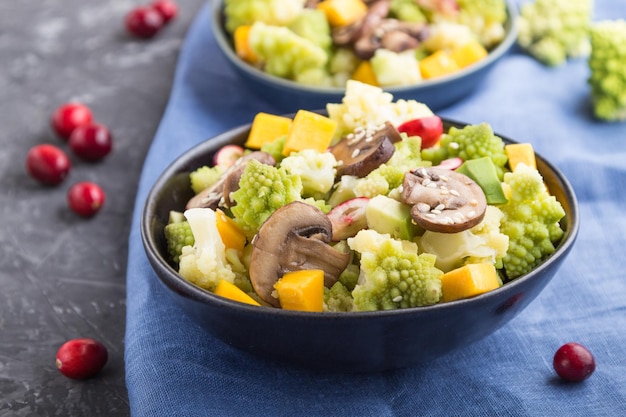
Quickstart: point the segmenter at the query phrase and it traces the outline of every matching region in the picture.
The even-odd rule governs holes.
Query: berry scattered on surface
[[[98,341],[90,338],[80,338],[67,341],[58,349],[56,356],[56,366],[64,376],[74,379],[85,379],[96,375],[105,365],[108,359],[108,352],[105,346]]]
[[[588,349],[578,343],[570,342],[561,346],[555,353],[553,361],[553,366],[558,376],[567,381],[578,382],[585,380],[594,372],[596,366],[594,357]]]
[[[69,207],[77,214],[84,217],[92,217],[99,211],[105,202],[106,197],[104,192],[100,186],[92,182],[85,181],[73,184],[68,191],[67,196]]]
[[[109,154],[112,148],[112,136],[108,128],[102,124],[92,123],[88,125],[80,126],[73,131],[68,141],[70,149],[78,156],[83,159],[89,161],[97,161]]]
[[[155,0],[151,5],[151,7],[158,11],[161,15],[163,19],[164,24],[168,23],[178,15],[178,7],[177,3],[171,0]]]
[[[27,154],[26,161],[26,168],[28,173],[35,179],[41,183],[47,185],[58,185],[64,180],[69,173],[71,168],[71,162],[65,152],[56,146],[48,144],[41,144],[31,148]]]
[[[153,37],[161,30],[164,25],[164,20],[160,12],[155,9],[155,8],[147,6],[138,6],[133,9],[126,15],[124,23],[126,28],[129,33],[136,37],[147,39]]]
[[[62,139],[68,139],[73,130],[80,126],[91,123],[93,119],[92,113],[89,107],[81,103],[71,102],[59,106],[53,113],[51,119],[51,123],[54,130]]]

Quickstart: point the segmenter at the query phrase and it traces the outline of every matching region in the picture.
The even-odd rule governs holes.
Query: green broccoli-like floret
[[[412,242],[393,239],[390,235],[382,234],[370,229],[360,230],[355,237],[348,239],[348,246],[360,254],[360,274],[359,281],[352,293],[354,301],[354,309],[358,311],[367,311],[384,310],[432,305],[439,302],[442,294],[440,277],[444,273],[434,266],[436,259],[434,255],[425,253],[418,255],[417,245]]]
[[[226,28],[230,33],[234,32],[236,28],[242,25],[251,25],[257,21],[272,25],[284,26],[290,24],[304,9],[306,0],[225,0],[224,5],[224,12],[226,20]]]
[[[508,158],[504,149],[505,144],[501,138],[495,135],[491,127],[487,122],[475,125],[468,125],[462,128],[451,127],[448,132],[442,135],[438,147],[427,148],[422,150],[422,158],[431,161],[433,165],[437,165],[446,158],[459,157],[465,161],[484,157],[488,157],[493,161],[499,178],[502,180]]]
[[[311,70],[324,70],[329,58],[328,53],[322,48],[311,41],[296,34],[286,27],[268,25],[261,22],[257,22],[252,25],[249,34],[249,46],[259,58],[266,73],[288,79],[297,79],[299,75]]]
[[[459,8],[459,13],[457,19],[460,23],[470,27],[477,36],[480,43],[487,47],[491,47],[503,40],[506,34],[504,26],[507,17],[506,2],[503,0],[457,0]]]
[[[424,23],[428,21],[426,16],[415,0],[391,0],[389,6],[390,16],[398,19],[398,20],[411,22],[418,23]]]
[[[203,166],[191,172],[189,175],[191,187],[194,193],[198,193],[214,184],[221,176],[225,170],[221,166],[217,165],[211,167],[207,166]]]
[[[288,26],[289,29],[301,37],[309,40],[316,45],[329,52],[332,46],[332,39],[330,26],[324,12],[318,9],[306,8],[292,20]]]
[[[593,9],[593,0],[536,0],[533,2],[524,4],[521,8],[518,20],[518,44],[532,56],[549,66],[557,66],[563,64],[567,59],[585,56],[589,53],[590,48],[589,39],[589,32]]]
[[[504,215],[501,224],[501,232],[509,236],[509,247],[503,261],[503,265],[508,279],[513,279],[529,272],[555,251],[555,246],[564,234],[559,222],[565,215],[565,211],[558,200],[548,192],[541,175],[537,170],[520,163],[514,171],[504,174],[504,186],[509,202],[499,206]]]
[[[339,281],[329,288],[324,288],[324,311],[329,312],[348,312],[353,310],[353,300],[350,291]]]
[[[179,274],[187,280],[210,291],[214,290],[220,279],[224,279],[234,284],[235,275],[226,257],[226,249],[216,225],[216,213],[210,208],[194,208],[186,210],[184,214],[190,226],[194,239],[194,245],[182,247],[179,263]]]
[[[180,255],[184,246],[192,246],[194,243],[194,237],[188,222],[184,217],[183,213],[171,210],[168,222],[164,229],[165,238],[166,238],[167,249],[172,261],[178,265]]]
[[[252,159],[246,164],[239,183],[240,188],[231,194],[231,199],[237,204],[230,209],[235,219],[246,235],[250,239],[256,234],[263,223],[275,210],[291,202],[301,200],[302,182],[299,176],[291,175],[284,168],[268,165]]]
[[[626,72],[623,67],[626,60],[626,19],[604,21],[593,24],[591,30],[591,42],[592,48],[588,63],[591,73],[588,82],[591,87],[591,94],[594,112],[595,116],[602,120],[609,121],[619,121],[626,120]]]
[[[445,273],[469,263],[481,263],[486,262],[501,267],[503,258],[506,254],[508,249],[509,237],[500,231],[500,224],[503,214],[496,206],[487,206],[486,214],[482,222],[470,229],[456,233],[442,233],[427,231],[420,237],[416,238],[419,247],[422,252],[430,253],[436,255],[437,259],[435,266]]]
[[[336,174],[337,161],[332,153],[328,152],[320,152],[310,149],[306,149],[299,152],[291,154],[282,160],[280,166],[293,175],[297,175],[301,178],[302,184],[302,195],[306,197],[323,198],[333,187]]]

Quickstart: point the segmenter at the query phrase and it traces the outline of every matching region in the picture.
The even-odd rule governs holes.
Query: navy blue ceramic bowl
[[[231,66],[240,76],[245,85],[257,95],[268,98],[278,109],[286,113],[294,112],[300,109],[316,109],[325,108],[326,103],[340,103],[345,94],[345,88],[327,88],[306,86],[292,81],[267,74],[241,60],[234,51],[232,40],[224,28],[223,1],[214,1],[212,13],[212,31],[217,44]],[[505,26],[506,38],[490,52],[486,58],[462,70],[450,75],[424,81],[416,85],[384,88],[396,99],[412,99],[427,104],[434,112],[461,100],[481,86],[481,82],[497,61],[514,45],[517,35],[517,8],[512,0],[507,0],[508,19]]]
[[[568,181],[557,168],[538,155],[538,167],[551,191],[562,204],[566,213],[563,223],[566,232],[555,253],[535,270],[495,290],[474,298],[426,307],[388,311],[347,313],[313,313],[289,311],[266,307],[256,307],[219,297],[190,283],[179,276],[169,261],[163,229],[168,220],[170,210],[183,210],[186,202],[193,194],[189,184],[188,173],[203,165],[210,164],[214,153],[221,147],[230,143],[243,144],[249,131],[250,124],[219,135],[189,150],[169,166],[155,183],[148,196],[142,216],[141,231],[146,254],[158,278],[191,319],[196,321],[210,334],[236,348],[266,359],[308,368],[346,372],[371,372],[411,366],[443,355],[451,351],[463,348],[489,335],[519,314],[542,290],[550,281],[566,258],[576,239],[579,227],[578,205],[574,192]],[[445,127],[464,125],[446,120]],[[508,144],[514,142],[503,137]]]

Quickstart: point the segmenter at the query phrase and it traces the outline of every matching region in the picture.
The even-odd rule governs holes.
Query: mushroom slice
[[[456,233],[470,228],[481,222],[484,217],[487,204],[485,195],[480,186],[464,174],[441,168],[420,168],[406,173],[404,177],[401,197],[403,202],[412,206],[411,215],[414,221],[426,230],[443,233]]]
[[[397,130],[390,122],[386,122],[383,126],[373,127],[358,128],[352,133],[348,135],[330,149],[330,151],[340,163],[337,169],[337,176],[347,175],[351,175],[359,177],[364,177],[379,166],[389,160],[395,151],[394,143],[403,140],[400,134]]]
[[[253,240],[253,247],[250,259],[249,273],[252,285],[260,298],[274,306],[279,306],[279,301],[274,295],[274,285],[286,272],[311,269],[320,269],[324,271],[325,286],[330,287],[336,282],[340,274],[347,266],[350,260],[350,254],[338,251],[327,243],[331,241],[332,225],[327,216],[318,208],[304,202],[293,202],[278,209],[266,220]]]
[[[198,193],[187,202],[186,209],[195,208],[217,208],[224,199],[223,204],[227,207],[233,205],[229,198],[224,198],[224,196],[228,196],[239,188],[239,181],[247,163],[251,160],[255,159],[265,164],[271,165],[275,165],[275,159],[268,153],[260,151],[255,151],[243,156],[235,161],[221,176],[215,183]]]

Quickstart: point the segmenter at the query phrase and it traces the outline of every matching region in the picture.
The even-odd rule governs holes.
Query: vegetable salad
[[[412,100],[393,100],[393,96],[377,87],[355,81],[348,81],[343,102],[327,104],[327,115],[301,110],[292,117],[262,113],[256,115],[244,146],[228,145],[216,151],[212,161],[190,173],[190,185],[195,194],[179,211],[173,211],[164,231],[172,261],[182,278],[223,297],[258,306],[318,312],[354,312],[419,307],[479,296],[531,271],[553,253],[564,233],[560,223],[566,213],[557,199],[550,194],[536,166],[535,154],[530,143],[506,144],[486,123],[446,128],[439,117],[423,104]]]

